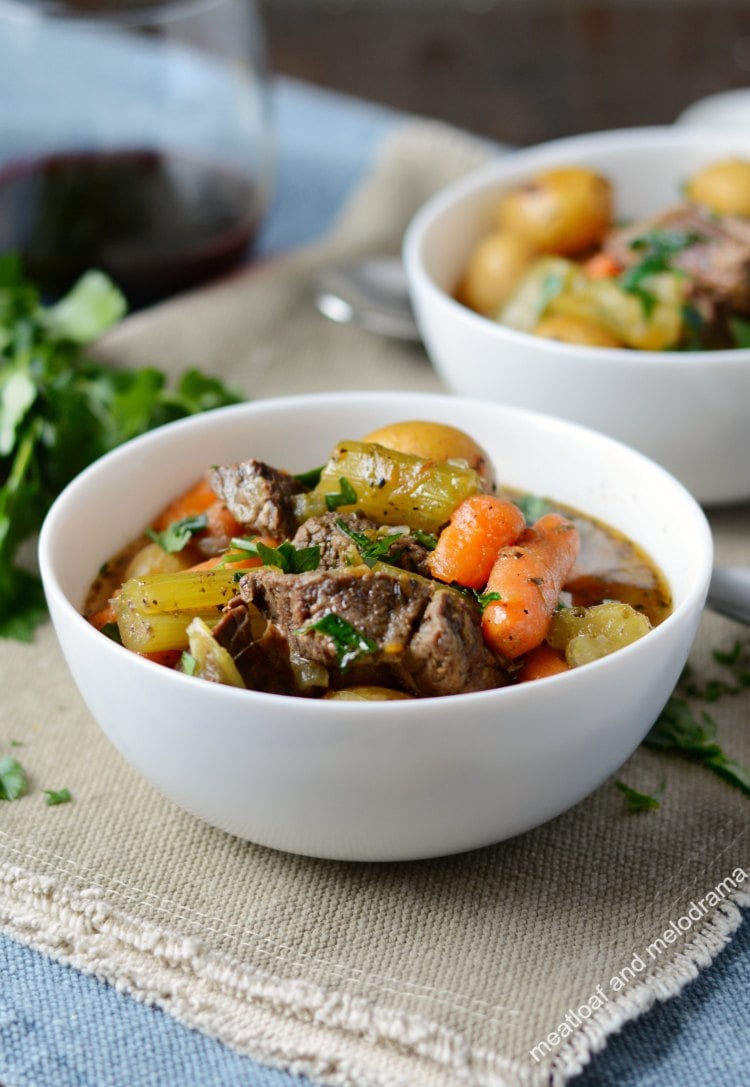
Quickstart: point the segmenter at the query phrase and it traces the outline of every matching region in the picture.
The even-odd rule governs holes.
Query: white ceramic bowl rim
[[[130,441],[110,452],[86,468],[61,492],[48,513],[41,530],[39,544],[39,562],[47,594],[80,625],[81,633],[92,640],[91,645],[96,652],[128,654],[131,666],[148,669],[161,668],[164,684],[195,684],[195,678],[167,668],[134,654],[101,634],[85,619],[62,590],[56,571],[55,541],[58,523],[65,518],[68,501],[87,486],[90,478],[109,465],[139,453],[141,464],[146,463],[150,447],[159,445],[180,429],[195,428],[204,420],[208,426],[220,415],[224,416],[280,413],[321,402],[333,404],[361,397],[362,392],[342,391],[337,393],[326,393],[274,398],[222,408],[168,424]],[[664,469],[647,457],[613,439],[577,424],[521,408],[512,410],[519,417],[545,420],[564,430],[585,432],[595,441],[628,449],[631,456],[648,463],[652,471],[668,478],[684,503],[694,508],[695,530],[703,536],[697,542],[701,558],[696,567],[691,585],[669,616],[646,636],[650,640],[667,638],[673,623],[678,622],[682,613],[703,602],[711,568],[713,550],[710,529],[698,504],[688,491]],[[389,702],[358,702],[315,699],[221,686],[221,697],[242,705],[249,699],[276,705],[282,702],[312,716],[351,713],[353,704],[364,717],[388,716]],[[509,711],[518,699],[528,698],[528,684],[516,684],[506,687],[448,696],[398,701],[399,713],[424,713],[426,704],[433,710],[451,713],[462,704],[501,699]],[[607,668],[611,658],[603,658],[576,669],[532,683],[583,685],[591,669]],[[412,394],[420,398],[427,410],[431,401],[443,403],[455,398],[441,394]],[[400,393],[376,393],[383,403],[391,399],[395,412],[403,399]],[[642,651],[641,642],[636,642],[617,651],[613,656]],[[462,404],[472,405],[471,398],[461,397]],[[486,406],[476,399],[476,407]]]
[[[540,338],[493,321],[457,301],[439,286],[426,271],[422,259],[422,243],[426,233],[447,209],[470,200],[480,191],[493,187],[500,188],[504,182],[497,174],[506,170],[533,172],[538,163],[545,165],[549,156],[562,152],[575,157],[589,149],[601,150],[671,146],[726,146],[727,131],[716,132],[673,126],[649,126],[589,133],[562,138],[524,149],[506,152],[444,188],[426,202],[415,215],[406,230],[403,246],[403,259],[409,274],[419,281],[425,292],[445,304],[462,319],[503,342],[524,344]],[[745,367],[750,357],[750,348],[735,348],[694,352],[678,351],[654,351],[570,344],[550,339],[545,341],[544,348],[565,358],[591,350],[609,366],[653,367],[655,363],[668,367],[681,366],[692,359],[732,367]],[[745,136],[743,140],[750,155],[750,140]],[[513,178],[508,185],[517,183]]]

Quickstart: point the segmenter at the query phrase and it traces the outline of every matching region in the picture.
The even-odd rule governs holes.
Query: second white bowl
[[[703,504],[716,504],[750,498],[750,349],[695,352],[652,352],[570,345],[519,332],[489,320],[455,301],[452,295],[473,246],[492,223],[492,210],[502,192],[543,170],[562,165],[585,165],[609,177],[615,189],[617,219],[644,218],[678,203],[682,183],[699,168],[718,159],[739,154],[750,158],[750,135],[665,127],[606,132],[569,138],[505,156],[452,185],[431,199],[414,218],[405,237],[404,260],[419,328],[435,367],[452,392],[559,415],[610,434],[649,455],[675,474]]]

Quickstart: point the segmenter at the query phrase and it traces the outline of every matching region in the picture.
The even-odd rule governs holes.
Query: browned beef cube
[[[633,248],[632,243],[652,231],[680,232],[695,240],[683,247],[670,261],[671,266],[684,271],[688,279],[688,295],[697,302],[702,313],[710,320],[726,308],[738,312],[750,312],[750,222],[731,216],[717,217],[697,206],[685,203],[646,221],[641,221],[614,232],[605,243],[605,250],[626,268],[643,260],[643,248]]]
[[[445,695],[498,687],[509,680],[506,667],[483,642],[478,606],[473,601],[447,587],[396,569],[359,566],[287,575],[271,566],[248,571],[239,582],[241,595],[250,607],[256,607],[288,645],[288,658],[324,666],[334,687],[366,682],[396,687],[419,696]],[[359,636],[359,644],[343,655],[340,643],[330,634],[315,628],[316,623],[331,615],[338,617]],[[237,664],[250,686],[255,686],[252,655],[238,658]],[[225,632],[219,632],[226,644]]]
[[[368,536],[373,540],[378,539],[379,526],[359,512],[342,513],[334,511],[307,520],[300,525],[292,541],[296,548],[315,546],[320,547],[320,558],[319,569],[334,569],[338,567],[356,565],[362,561],[360,549],[351,536],[340,528],[338,522],[342,522],[350,532]],[[402,569],[422,574],[427,574],[426,561],[430,551],[410,534],[395,534],[390,537],[392,542],[379,558]]]
[[[217,466],[210,470],[209,483],[216,494],[223,499],[230,512],[249,532],[268,535],[282,539],[292,536],[296,528],[291,501],[292,496],[302,492],[304,488],[294,476],[271,467],[261,461],[250,459],[239,463]]]

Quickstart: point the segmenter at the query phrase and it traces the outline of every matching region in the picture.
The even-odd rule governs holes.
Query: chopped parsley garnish
[[[412,530],[412,534],[419,543],[428,550],[433,551],[437,546],[437,537],[432,534],[417,528]]]
[[[362,656],[374,653],[377,649],[376,643],[356,629],[351,622],[332,612],[296,631],[301,634],[315,631],[325,634],[331,638],[334,644],[338,666],[342,672],[347,670],[349,666]]]
[[[483,613],[488,604],[502,599],[501,594],[493,591],[480,593],[475,590],[473,590],[474,595],[479,606],[481,614]]]
[[[320,480],[323,470],[323,466],[311,469],[305,472],[297,474],[293,477],[297,480],[304,486],[310,489],[316,487]]]
[[[94,361],[83,352],[86,346],[120,320],[126,310],[123,296],[100,271],[85,274],[63,300],[45,306],[35,285],[24,278],[20,261],[14,253],[0,254],[0,636],[31,642],[35,628],[48,615],[39,578],[17,561],[21,546],[37,533],[50,504],[65,485],[93,460],[127,440],[162,423],[241,399],[217,380],[191,369],[182,376],[175,389],[167,389],[165,374],[153,368],[132,369],[111,367]]]
[[[532,524],[541,517],[554,509],[553,505],[546,499],[529,493],[513,499],[513,502],[520,508],[528,525]]]
[[[628,785],[624,782],[618,779],[614,784],[624,796],[627,804],[628,811],[634,813],[661,808],[661,795],[664,789],[663,783],[656,794],[652,795],[638,790]]]
[[[702,764],[750,795],[750,771],[734,760],[727,757],[716,739],[716,724],[704,710],[697,721],[686,699],[673,695],[643,742],[646,746],[678,754]]]
[[[257,556],[264,565],[274,566],[286,573],[301,573],[317,569],[320,562],[320,547],[316,545],[297,549],[290,541],[284,541],[277,547],[266,545],[262,541],[241,537],[231,539],[232,547],[237,548],[240,553],[229,553],[223,561],[235,561],[239,558],[249,555]]]
[[[48,789],[44,790],[45,796],[45,803],[50,806],[54,806],[71,802],[73,798],[69,788],[64,788],[59,790],[52,790]]]
[[[339,477],[339,484],[340,488],[339,492],[330,493],[325,495],[325,503],[328,510],[332,511],[342,506],[352,505],[356,503],[357,499],[356,493],[351,483],[344,477]]]
[[[7,800],[11,801],[19,798],[26,792],[28,785],[26,773],[20,763],[14,757],[6,756],[0,759],[0,800]]]
[[[640,260],[620,274],[618,281],[623,289],[639,298],[646,318],[651,316],[658,300],[656,296],[644,283],[648,278],[659,273],[673,271],[672,264],[673,258],[686,249],[705,240],[703,235],[694,231],[653,229],[632,239],[628,245],[631,250],[642,253]]]
[[[728,318],[728,325],[734,341],[735,348],[750,348],[750,320],[735,315]]]
[[[110,622],[105,624],[101,628],[101,633],[118,644],[122,645],[122,640],[120,630],[118,624],[115,622]]]
[[[738,639],[730,650],[726,651],[715,649],[712,653],[713,660],[729,673],[730,679],[713,677],[700,686],[691,679],[689,670],[683,675],[683,684],[685,692],[689,696],[713,702],[726,695],[737,695],[750,686],[750,641]]]
[[[181,552],[193,536],[207,528],[207,514],[192,515],[173,522],[161,533],[147,528],[146,535],[160,546],[165,552],[176,553]]]
[[[363,562],[371,568],[379,562],[387,562],[397,560],[401,552],[391,557],[391,549],[393,544],[403,533],[395,533],[372,539],[364,533],[359,532],[348,527],[342,519],[337,519],[336,524],[337,528],[356,543]]]
[[[197,668],[197,662],[195,657],[187,651],[183,651],[180,660],[180,670],[185,674],[191,676],[195,675]]]
[[[564,291],[566,284],[566,276],[557,271],[550,271],[543,277],[540,288],[537,306],[537,312],[540,317],[543,315],[550,303]]]

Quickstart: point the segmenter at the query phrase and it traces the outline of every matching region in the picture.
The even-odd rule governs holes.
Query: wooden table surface
[[[708,94],[750,84],[750,1],[732,0],[450,0],[264,0],[263,11],[274,71],[402,109],[436,117],[504,142],[525,145],[576,132],[642,124],[669,123],[690,103]]]

